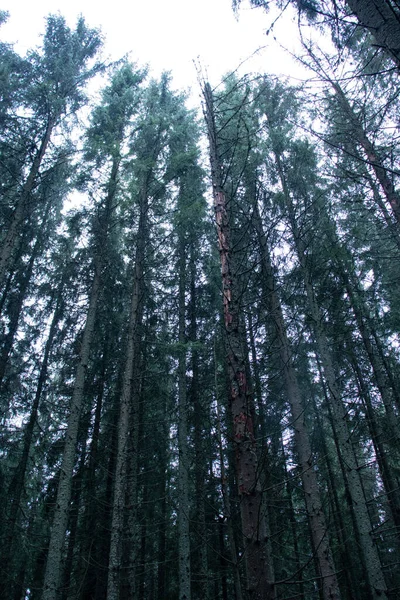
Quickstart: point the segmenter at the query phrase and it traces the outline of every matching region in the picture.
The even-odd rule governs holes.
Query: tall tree
[[[13,208],[1,246],[0,255],[0,284],[3,284],[8,267],[12,264],[12,258],[19,234],[25,220],[30,218],[32,194],[38,182],[41,167],[46,156],[53,133],[66,117],[75,113],[84,104],[85,98],[83,91],[88,80],[102,68],[99,63],[90,64],[100,49],[102,41],[98,31],[87,27],[83,18],[80,18],[74,31],[67,26],[64,18],[60,16],[48,16],[42,52],[32,52],[29,58],[29,76],[27,80],[28,86],[23,98],[22,105],[32,111],[31,128],[25,135],[30,135],[30,143],[33,148],[32,159],[24,165],[27,177],[19,182],[19,188],[15,196],[11,201]]]
[[[99,209],[98,221],[94,227],[93,235],[94,239],[93,280],[89,296],[89,303],[83,333],[75,379],[57,494],[56,507],[51,533],[44,585],[43,599],[48,600],[56,598],[59,592],[62,552],[68,517],[68,509],[71,498],[72,476],[76,458],[75,453],[85,386],[85,379],[90,357],[90,348],[94,332],[98,302],[101,294],[103,272],[107,258],[107,246],[109,242],[109,233],[116,207],[116,196],[118,188],[118,175],[121,159],[124,136],[134,109],[136,100],[134,91],[142,77],[142,73],[134,73],[128,64],[115,75],[110,87],[104,94],[104,106],[94,113],[91,133],[97,142],[99,135],[103,144],[94,147],[94,153],[102,160],[108,158],[111,164],[109,177],[105,190],[105,197]],[[92,149],[90,145],[91,140],[89,135],[89,154]],[[104,127],[108,124],[108,130]]]
[[[262,512],[262,495],[258,472],[258,463],[253,420],[249,399],[249,389],[246,377],[246,364],[241,334],[240,287],[232,244],[231,223],[229,215],[229,200],[224,188],[223,169],[219,148],[212,89],[207,82],[203,89],[205,104],[205,114],[209,142],[215,216],[220,254],[223,295],[224,330],[226,361],[230,392],[230,405],[234,439],[236,448],[236,471],[241,507],[242,528],[245,541],[245,555],[249,596],[257,600],[269,600],[274,597],[273,583],[267,580],[268,574],[265,551],[265,518]]]

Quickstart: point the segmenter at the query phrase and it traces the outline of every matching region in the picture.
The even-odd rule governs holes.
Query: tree
[[[142,78],[142,73],[134,73],[127,64],[115,77],[110,87],[104,94],[104,107],[93,115],[93,127],[91,133],[97,141],[95,132],[100,120],[102,127],[101,134],[103,146],[90,148],[91,136],[89,135],[89,153],[94,150],[100,160],[104,158],[104,146],[111,161],[111,168],[103,205],[100,210],[94,230],[94,275],[89,297],[89,303],[83,333],[72,398],[57,494],[56,507],[51,533],[44,585],[43,600],[49,600],[57,596],[60,583],[61,558],[68,517],[68,509],[71,497],[72,475],[75,462],[75,453],[84,393],[85,379],[90,357],[90,348],[94,332],[98,304],[102,286],[102,275],[107,258],[108,236],[116,206],[117,182],[125,131],[133,112],[136,99],[133,91]],[[104,122],[106,120],[109,130],[105,129]]]
[[[33,51],[30,56],[28,87],[22,100],[22,105],[32,111],[32,131],[25,134],[30,136],[33,152],[26,179],[20,182],[20,190],[12,201],[14,205],[5,236],[2,241],[0,259],[0,283],[3,283],[24,220],[29,218],[31,210],[30,199],[37,183],[38,177],[54,131],[68,115],[76,113],[85,101],[83,90],[85,83],[102,68],[98,62],[90,66],[90,61],[95,57],[101,46],[101,38],[97,30],[88,29],[82,17],[78,22],[75,31],[69,30],[62,16],[48,16],[42,54]]]
[[[206,82],[203,91],[205,102],[205,115],[209,141],[215,215],[220,253],[223,296],[225,358],[229,381],[230,395],[230,405],[236,456],[236,472],[241,503],[242,528],[245,541],[245,552],[249,595],[255,599],[269,599],[274,597],[272,582],[268,581],[265,547],[265,523],[262,511],[262,494],[258,477],[258,463],[252,414],[249,404],[249,390],[246,374],[246,368],[240,329],[240,290],[231,237],[229,210],[229,201],[224,189],[223,170],[218,142],[211,86]]]

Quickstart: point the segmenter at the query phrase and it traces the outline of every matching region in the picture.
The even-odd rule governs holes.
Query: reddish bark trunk
[[[243,350],[239,324],[240,318],[240,293],[234,261],[234,254],[230,240],[230,226],[227,207],[228,202],[221,180],[221,164],[218,155],[216,132],[214,117],[212,92],[210,86],[206,84],[204,90],[206,106],[206,119],[208,131],[215,214],[220,255],[223,296],[223,311],[225,327],[225,347],[227,368],[230,387],[229,395],[236,459],[236,469],[240,498],[242,530],[244,539],[249,598],[256,600],[271,600],[274,596],[272,583],[268,581],[265,547],[266,534],[264,517],[262,509],[262,496],[258,473],[258,459],[249,400],[249,390],[246,378],[245,358]]]

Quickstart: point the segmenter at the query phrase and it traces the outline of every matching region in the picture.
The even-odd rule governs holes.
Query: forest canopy
[[[144,67],[124,59],[108,65],[102,55],[103,35],[80,17],[72,28],[61,15],[49,15],[41,46],[21,55],[10,44],[0,43],[0,484],[0,600],[389,600],[400,595],[400,287],[399,98],[400,10],[392,0],[294,2],[302,45],[297,57],[310,78],[297,83],[265,73],[227,74],[222,81],[209,82],[198,70],[202,107],[187,109],[187,94],[174,90],[168,72],[154,79]],[[87,90],[101,78],[102,89],[93,98]],[[271,3],[254,1],[254,10],[265,11]],[[319,47],[321,32],[333,42]],[[274,3],[283,13],[288,3]]]

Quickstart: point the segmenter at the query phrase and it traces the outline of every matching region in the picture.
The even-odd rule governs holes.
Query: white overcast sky
[[[3,41],[15,43],[16,49],[23,54],[28,49],[40,44],[40,35],[44,30],[44,18],[50,13],[60,13],[66,18],[69,25],[73,27],[78,15],[82,14],[90,27],[100,27],[105,37],[105,55],[115,60],[128,54],[131,60],[143,65],[148,63],[155,77],[163,70],[172,71],[175,88],[196,87],[196,74],[193,62],[198,56],[212,84],[216,85],[224,73],[237,68],[242,61],[247,60],[241,72],[267,72],[288,75],[292,67],[289,59],[274,40],[274,35],[283,46],[292,48],[297,32],[295,23],[289,18],[279,20],[273,35],[266,36],[266,31],[277,16],[276,11],[266,14],[260,9],[250,9],[245,0],[236,20],[231,8],[231,0],[127,0],[40,0],[3,0],[1,8],[10,11],[9,22],[1,27],[0,36]],[[263,51],[256,52],[260,46],[267,46]],[[255,53],[252,59],[245,60]]]

